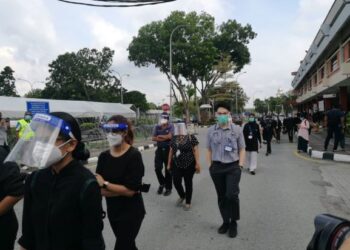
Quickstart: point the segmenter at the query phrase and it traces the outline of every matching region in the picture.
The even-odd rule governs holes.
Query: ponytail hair
[[[130,145],[132,145],[134,141],[134,134],[132,124],[128,119],[121,115],[115,115],[111,117],[110,117],[107,122],[111,122],[112,121],[117,124],[122,124],[120,123],[127,124],[128,127],[126,132],[126,136],[124,137],[124,141]]]

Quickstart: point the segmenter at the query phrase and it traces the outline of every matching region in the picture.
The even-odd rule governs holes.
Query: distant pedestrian
[[[286,119],[283,120],[283,130],[288,134],[288,138],[290,143],[293,143],[294,133],[294,126],[295,128],[294,119],[290,114]]]
[[[199,143],[197,139],[194,135],[189,135],[187,131],[185,123],[175,123],[174,126],[174,135],[171,141],[170,146],[169,156],[168,163],[168,170],[172,172],[175,189],[177,190],[179,197],[177,204],[179,206],[183,205],[184,200],[185,202],[184,210],[189,210],[191,207],[191,203],[193,188],[193,179],[194,173],[200,173],[201,170],[198,145]],[[185,190],[182,185],[182,181],[184,178]]]
[[[308,120],[306,118],[304,114],[300,116],[301,120],[301,123],[297,126],[299,127],[298,134],[298,152],[302,152],[307,153],[307,151],[309,140],[309,132],[310,124]]]
[[[334,136],[334,144],[333,151],[336,151],[338,147],[338,144],[341,139],[341,134],[345,127],[344,124],[344,114],[338,109],[338,105],[334,105],[332,109],[326,114],[325,119],[325,125],[327,128],[327,136],[325,140],[324,146],[324,150],[327,151],[330,139]]]
[[[252,175],[255,175],[255,171],[257,167],[257,155],[259,147],[261,148],[261,141],[260,126],[256,123],[255,116],[254,114],[250,114],[249,118],[248,123],[246,123],[243,129],[244,139],[245,137],[246,151],[246,166]]]
[[[266,141],[267,146],[266,155],[267,156],[272,153],[271,144],[272,139],[273,137],[276,133],[276,127],[275,123],[270,115],[269,115],[262,121],[263,135]]]
[[[157,142],[157,148],[155,154],[155,172],[159,183],[159,187],[157,192],[159,195],[163,193],[164,187],[165,189],[164,196],[168,196],[171,194],[172,186],[172,178],[171,174],[167,169],[168,159],[170,147],[170,142],[172,138],[173,132],[173,125],[169,123],[169,114],[165,112],[161,114],[161,115],[159,124],[154,127],[153,135],[152,140]],[[163,173],[163,168],[164,170],[164,176]]]
[[[9,129],[10,131],[9,123],[2,117],[2,113],[0,111],[0,147],[3,147],[8,153],[9,151],[8,135]]]
[[[239,185],[242,170],[245,159],[245,145],[243,131],[238,125],[233,124],[229,124],[230,107],[224,103],[219,103],[216,107],[216,115],[218,124],[211,126],[208,131],[207,144],[207,159],[210,166],[210,174],[215,186],[218,198],[218,203],[221,215],[224,223],[219,227],[218,232],[220,234],[225,234],[228,230],[229,236],[233,238],[237,236],[237,222],[240,218],[239,193],[240,192]]]
[[[277,143],[280,143],[280,137],[282,129],[282,123],[279,117],[280,116],[277,116],[275,121],[276,127],[276,139]]]

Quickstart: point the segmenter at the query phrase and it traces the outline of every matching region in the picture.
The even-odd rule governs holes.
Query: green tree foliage
[[[126,92],[123,97],[124,99],[124,103],[132,104],[136,107],[140,109],[140,111],[144,112],[148,110],[149,109],[145,94],[142,93],[138,91],[128,91],[130,92]]]
[[[149,109],[153,109],[154,110],[158,108],[156,104],[151,102],[149,103],[147,103]]]
[[[210,94],[210,98],[215,100],[216,103],[218,101],[223,102],[227,102],[231,107],[231,111],[234,113],[239,113],[243,111],[245,106],[249,99],[244,91],[240,86],[238,82],[233,81],[229,81],[227,82],[223,82],[219,85],[214,88],[211,89],[209,93]],[[236,96],[237,98],[237,110],[236,107]]]
[[[112,75],[110,68],[112,64],[113,60],[114,51],[106,47],[99,51],[96,49],[90,49],[86,48],[82,49],[77,52],[66,53],[58,56],[56,60],[49,64],[49,71],[50,75],[42,94],[43,98],[74,100],[85,100],[111,102],[115,102],[120,100],[120,82],[116,77]]]
[[[13,75],[14,71],[8,66],[6,66],[0,73],[0,96],[11,96],[15,97],[18,96],[16,92],[15,81],[15,79]]]
[[[42,89],[34,89],[30,91],[26,94],[25,95],[26,98],[42,98]]]
[[[226,72],[218,71],[217,64],[223,58],[227,58],[236,66],[232,69],[233,73],[240,71],[250,60],[250,54],[247,46],[250,40],[255,38],[256,34],[252,30],[250,25],[243,26],[234,20],[228,20],[216,28],[214,17],[204,12],[200,14],[193,12],[187,13],[179,11],[175,11],[163,21],[156,21],[141,27],[136,37],[134,37],[128,48],[129,52],[129,60],[134,62],[135,65],[141,67],[153,65],[157,68],[170,79],[169,56],[169,42],[172,31],[174,31],[172,39],[173,43],[173,76],[172,81],[180,97],[188,117],[189,105],[190,99],[188,95],[187,86],[191,85],[195,90],[200,92],[203,102],[207,102],[208,92],[221,77]],[[175,30],[179,25],[183,26]]]

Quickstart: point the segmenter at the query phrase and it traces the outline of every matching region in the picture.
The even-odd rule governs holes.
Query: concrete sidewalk
[[[333,150],[334,142],[334,138],[331,139],[327,151],[324,151],[324,144],[327,134],[327,130],[325,129],[321,129],[317,132],[312,131],[309,142],[309,150],[308,150],[311,157],[321,159],[327,160],[331,160],[343,162],[350,162],[350,139],[349,137],[345,137],[345,150],[344,152],[338,143],[338,148],[334,153]]]

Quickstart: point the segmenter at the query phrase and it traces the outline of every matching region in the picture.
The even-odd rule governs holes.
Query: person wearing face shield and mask
[[[261,142],[260,126],[256,123],[254,114],[250,114],[248,121],[250,121],[244,125],[243,132],[244,136],[246,145],[246,166],[252,175],[255,175],[255,171],[257,167],[257,155],[259,147],[261,148]]]
[[[172,170],[174,185],[178,193],[179,197],[177,202],[177,206],[182,206],[184,201],[185,201],[184,211],[190,210],[191,206],[192,193],[193,187],[193,179],[194,173],[200,173],[201,167],[200,165],[198,143],[199,145],[197,138],[193,135],[189,135],[187,131],[185,123],[175,123],[174,126],[174,135],[172,139],[170,144],[170,148],[168,160],[168,171]],[[185,192],[182,184],[182,179],[184,179],[185,187]]]
[[[144,174],[144,166],[141,154],[136,148],[132,147],[134,136],[131,124],[125,117],[118,115],[111,117],[103,127],[106,134],[110,149],[101,153],[98,159],[96,171],[96,177],[101,188],[102,195],[106,198],[108,218],[116,239],[114,250],[137,250],[135,241],[145,215],[145,209],[143,199],[140,192],[140,188]]]
[[[167,170],[168,159],[170,147],[170,142],[172,138],[173,130],[173,125],[169,123],[169,115],[165,112],[161,114],[160,125],[156,125],[153,131],[153,135],[152,140],[157,142],[157,148],[155,154],[155,170],[157,178],[159,183],[159,187],[157,192],[160,196],[162,194],[165,187],[164,196],[168,196],[171,194],[172,186],[172,177],[170,171]],[[163,167],[165,172],[163,176],[163,174]]]
[[[234,124],[229,124],[228,119],[230,112],[230,106],[224,103],[219,103],[216,107],[217,124],[209,128],[207,138],[207,161],[210,166],[209,170],[217,193],[219,209],[224,223],[219,227],[218,232],[220,234],[224,234],[228,232],[229,237],[234,238],[237,236],[237,222],[240,218],[239,191],[239,184],[243,167],[245,160],[245,143],[242,128]]]
[[[94,175],[80,163],[80,157],[84,155],[84,147],[81,141],[81,131],[78,123],[69,113],[59,112],[55,112],[48,114],[35,114],[29,126],[18,141],[4,162],[13,162],[30,167],[35,167],[39,169],[28,176],[25,183],[22,225],[22,235],[18,241],[22,250],[98,250],[106,249],[102,235],[103,225],[102,199],[99,186]]]

